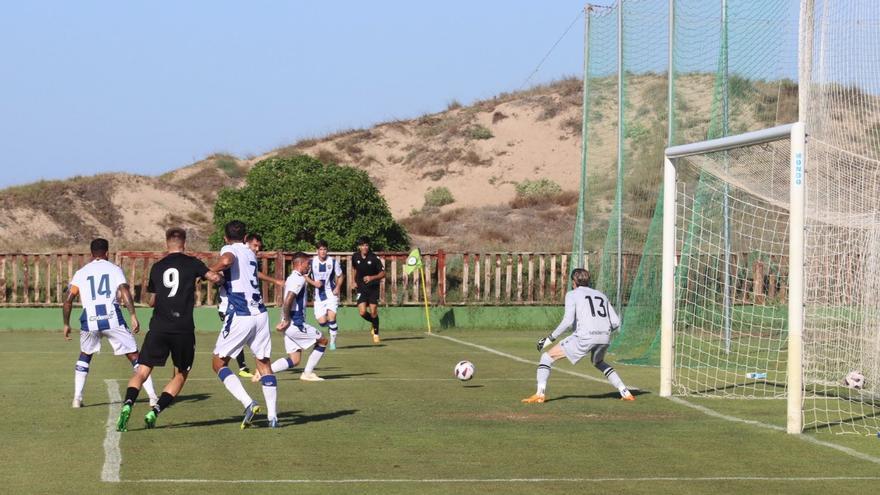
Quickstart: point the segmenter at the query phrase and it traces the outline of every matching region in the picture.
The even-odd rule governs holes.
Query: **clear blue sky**
[[[214,152],[228,152],[241,156],[261,153],[304,137],[442,110],[452,98],[466,103],[518,88],[583,7],[582,0],[410,1],[180,1],[124,2],[116,1],[25,1],[5,3],[0,12],[0,58],[4,67],[0,81],[0,137],[2,144],[0,186],[110,171],[122,171],[153,175],[183,166]],[[532,84],[580,73],[582,62],[582,21],[578,22],[549,58]]]

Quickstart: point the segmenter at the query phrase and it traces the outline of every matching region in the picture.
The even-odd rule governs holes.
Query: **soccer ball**
[[[844,377],[843,381],[843,385],[849,388],[859,390],[863,388],[865,384],[865,376],[858,371],[851,371]]]
[[[473,364],[467,360],[463,360],[456,365],[454,369],[454,374],[456,378],[462,381],[467,381],[473,378],[475,372],[475,368]]]

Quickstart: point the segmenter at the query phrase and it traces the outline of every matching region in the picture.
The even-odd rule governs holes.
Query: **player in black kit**
[[[171,228],[166,233],[167,255],[152,266],[149,278],[148,290],[151,294],[150,304],[154,309],[140,355],[140,367],[128,383],[125,399],[117,424],[117,431],[127,431],[127,423],[142,384],[151,373],[154,366],[164,367],[169,353],[175,368],[175,374],[164,389],[156,405],[145,415],[145,424],[148,429],[154,427],[158,414],[170,405],[185,383],[193,362],[195,351],[195,342],[193,312],[195,284],[200,277],[216,284],[222,280],[221,275],[208,270],[207,266],[197,258],[184,254],[187,233],[181,228]]]
[[[385,272],[381,260],[370,249],[370,243],[368,238],[362,237],[357,240],[358,251],[351,256],[351,265],[355,271],[355,278],[358,294],[357,303],[360,316],[371,324],[371,331],[373,342],[378,344],[380,342],[379,329],[378,305],[380,289],[380,281],[385,278]]]

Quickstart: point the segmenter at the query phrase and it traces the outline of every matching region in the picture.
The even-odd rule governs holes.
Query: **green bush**
[[[470,139],[483,140],[493,138],[494,136],[490,130],[485,127],[481,125],[476,125],[468,128],[466,134]]]
[[[424,208],[434,207],[439,207],[450,204],[455,202],[455,199],[447,187],[438,187],[436,188],[429,188],[425,195]]]
[[[239,166],[237,160],[233,157],[226,155],[221,155],[216,157],[215,161],[217,168],[224,172],[229,178],[238,178],[243,175],[242,170]]]
[[[560,185],[549,179],[543,178],[536,180],[526,180],[516,183],[515,188],[517,197],[524,198],[536,198],[559,195],[562,191]]]
[[[238,189],[226,189],[220,192],[214,208],[214,231],[210,239],[211,245],[215,250],[223,244],[223,226],[234,218],[246,223],[249,231],[261,233],[267,250],[312,250],[317,239],[326,239],[331,250],[352,250],[358,236],[369,236],[373,250],[408,250],[409,239],[405,229],[393,219],[386,202],[364,171],[349,167],[330,164],[326,165],[311,157],[301,155],[288,158],[271,158],[257,163],[247,174],[245,187]]]

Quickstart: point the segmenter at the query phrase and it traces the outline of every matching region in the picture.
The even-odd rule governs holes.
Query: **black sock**
[[[372,325],[373,325],[374,321],[372,316],[368,313],[365,313],[361,315],[361,317]]]
[[[159,398],[157,404],[153,408],[153,410],[157,415],[163,410],[170,406],[171,402],[174,400],[174,396],[164,391]]]
[[[374,318],[373,316],[373,326],[377,335],[379,334],[379,317],[377,314]]]
[[[137,399],[140,389],[133,387],[128,387],[126,391],[125,399],[123,403],[132,406]]]
[[[248,368],[245,361],[244,351],[242,350],[237,354],[236,359],[239,369],[247,372]]]

